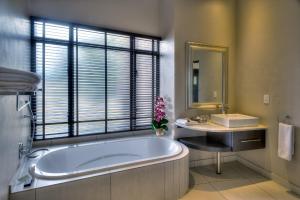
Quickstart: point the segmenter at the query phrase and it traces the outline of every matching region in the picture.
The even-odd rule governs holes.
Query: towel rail
[[[23,91],[22,93],[18,92],[16,94],[16,111],[20,112],[22,110],[27,107],[28,107],[29,113],[29,115],[24,115],[24,118],[30,118],[32,122],[36,120],[36,117],[33,112],[31,106],[31,99],[32,95],[36,96],[36,92],[38,91],[42,91],[42,89],[38,89],[37,91],[29,92],[24,93]],[[19,96],[21,95],[29,95],[28,99],[22,106],[21,104]]]
[[[16,110],[19,112],[25,108],[27,107],[29,112],[29,115],[25,115],[22,117],[27,118],[29,118],[32,126],[31,129],[32,130],[29,138],[28,139],[27,145],[25,145],[25,147],[23,143],[19,143],[19,158],[20,160],[23,155],[30,156],[31,156],[31,153],[34,136],[36,120],[36,116],[35,116],[31,107],[31,96],[34,95],[34,96],[36,95],[36,91],[29,93],[21,93],[17,92],[16,95]],[[22,95],[29,95],[28,100],[27,99],[23,105],[22,106],[19,96]],[[40,91],[42,90],[37,90]]]
[[[291,120],[292,119],[290,115],[286,115],[282,118],[278,116],[278,120],[277,118],[278,122],[279,123],[284,123],[292,125]]]
[[[22,105],[20,105],[21,103],[19,97],[20,93],[19,95],[19,92],[17,92],[16,97],[16,110],[19,112],[25,108],[26,107],[30,105],[31,103],[31,97],[30,95],[28,101],[24,101],[26,102]]]

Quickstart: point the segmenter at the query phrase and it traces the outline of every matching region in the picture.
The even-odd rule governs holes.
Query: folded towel
[[[37,88],[38,84],[40,81],[40,76],[35,73],[14,69],[7,68],[3,67],[0,67],[0,92],[28,92],[35,91]]]
[[[26,86],[28,87],[24,86],[21,86],[23,87],[18,87],[18,89],[15,88],[17,87],[10,87],[0,88],[0,93],[4,93],[2,92],[7,93],[5,92],[9,93],[24,92],[24,93],[29,92],[33,92],[39,89],[36,87]]]
[[[0,71],[0,81],[13,82],[19,81],[29,83],[35,84],[39,82],[40,81],[39,77],[35,76],[36,77],[23,75],[7,73],[1,73]]]
[[[33,77],[37,77],[39,76],[35,73],[27,71],[17,69],[2,67],[0,65],[0,73],[6,73],[20,75],[24,75],[29,76],[35,78]]]
[[[279,123],[279,127],[278,142],[278,156],[283,159],[290,161],[292,160],[292,157],[294,153],[294,127],[291,125],[285,124],[283,123]]]
[[[188,126],[200,124],[198,122],[191,120],[187,118],[183,118],[185,119],[178,119],[177,118],[176,123]]]

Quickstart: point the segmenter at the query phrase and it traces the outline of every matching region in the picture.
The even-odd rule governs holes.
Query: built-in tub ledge
[[[15,200],[48,200],[52,199],[59,200],[77,199],[94,200],[117,200],[121,199],[140,200],[178,199],[184,195],[188,189],[189,177],[189,150],[185,145],[165,137],[133,137],[135,138],[118,139],[87,143],[75,145],[52,147],[48,151],[42,152],[38,158],[25,160],[18,170],[11,183],[10,190],[10,199]],[[24,188],[24,183],[21,183],[20,178],[25,176],[27,173],[34,177],[32,184]]]

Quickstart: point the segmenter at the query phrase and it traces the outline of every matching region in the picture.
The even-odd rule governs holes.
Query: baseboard
[[[243,164],[251,169],[264,176],[268,178],[273,180],[279,184],[300,195],[300,188],[299,186],[292,183],[286,179],[272,172],[261,167],[246,159],[242,157],[238,156],[237,157],[237,161]]]
[[[237,155],[237,161],[248,167],[253,170],[262,175],[265,177],[272,179],[272,175],[271,171],[269,171],[261,167],[246,159]]]
[[[190,167],[196,167],[209,165],[214,164],[216,164],[216,158],[214,157],[210,158],[202,159],[198,160],[194,160],[190,161]],[[226,163],[227,162],[232,162],[237,160],[237,156],[235,155],[229,155],[227,156],[222,156],[222,162]]]
[[[274,173],[271,174],[272,180],[273,180],[278,183],[284,186],[295,193],[299,195],[300,195],[300,186],[296,185],[295,184],[280,176]]]

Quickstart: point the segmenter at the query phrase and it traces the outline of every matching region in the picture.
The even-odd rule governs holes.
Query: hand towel
[[[178,119],[177,118],[176,123],[181,124],[187,126],[195,125],[200,124],[198,122],[191,120],[187,118],[183,118],[185,119]]]
[[[279,127],[278,142],[278,156],[283,159],[290,161],[292,160],[292,157],[294,153],[294,129],[293,125],[291,125],[283,123],[279,123]]]

